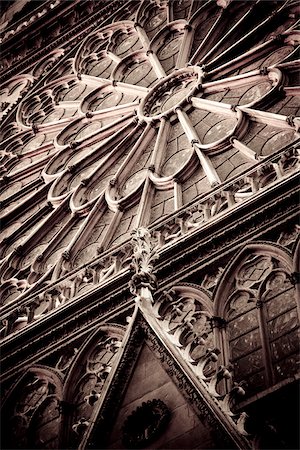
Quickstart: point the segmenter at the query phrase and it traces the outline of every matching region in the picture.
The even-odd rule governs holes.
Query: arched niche
[[[87,432],[92,426],[99,411],[98,410],[105,393],[105,389],[111,377],[111,373],[117,361],[118,354],[124,335],[124,327],[116,324],[108,324],[100,327],[93,334],[80,348],[70,368],[64,384],[63,401],[64,416],[63,421],[63,437],[62,435],[63,448],[77,448]]]
[[[250,397],[275,385],[286,379],[294,377],[297,371],[297,361],[299,354],[299,311],[297,307],[297,298],[294,280],[292,275],[293,269],[292,259],[289,251],[278,245],[261,242],[247,244],[224,271],[217,287],[214,298],[215,316],[223,326],[216,329],[216,336],[217,344],[222,352],[225,364],[232,364],[235,382],[244,382],[245,386],[246,396]]]
[[[13,387],[4,400],[3,406],[1,411],[2,419],[2,448],[13,449],[38,449],[59,448],[60,442],[61,412],[62,386],[62,380],[58,372],[47,367],[41,366],[34,366],[27,370]]]

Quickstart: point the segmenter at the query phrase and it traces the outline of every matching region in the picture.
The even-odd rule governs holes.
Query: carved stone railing
[[[217,220],[225,214],[234,210],[259,193],[297,173],[299,169],[299,141],[274,155],[265,158],[233,180],[222,184],[206,194],[199,197],[187,206],[180,209],[172,215],[149,228],[154,246],[160,251],[169,245],[200,229],[205,225]],[[1,335],[4,337],[34,321],[39,319],[49,312],[59,307],[84,293],[108,282],[116,277],[129,272],[132,261],[132,247],[128,239],[122,246],[113,248],[78,269],[72,271],[56,281],[50,282],[48,286],[33,293],[26,291],[18,297],[17,303],[14,301],[2,307],[2,320]]]

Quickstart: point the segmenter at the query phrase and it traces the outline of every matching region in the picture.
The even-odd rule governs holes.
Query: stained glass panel
[[[243,334],[252,329],[258,326],[258,320],[257,309],[254,309],[242,315],[241,315],[228,323],[227,327],[228,333],[228,335],[230,339],[231,340],[235,338],[241,334]]]
[[[262,349],[259,349],[248,355],[241,358],[233,363],[235,376],[240,380],[246,377],[262,368],[265,364],[263,356]]]
[[[300,338],[300,329],[295,329],[289,333],[279,338],[271,343],[272,359],[276,360],[284,359],[289,355],[293,353],[298,352],[299,348]]]
[[[297,309],[295,308],[287,312],[268,322],[268,327],[269,331],[270,339],[273,340],[286,333],[298,326],[298,318]]]
[[[280,314],[281,314],[295,305],[294,294],[294,288],[289,288],[291,289],[288,289],[284,292],[282,292],[277,295],[273,291],[273,294],[275,294],[271,300],[266,301],[265,305],[266,305],[267,314],[268,318],[272,319],[274,317]]]
[[[234,340],[230,341],[231,352],[231,356],[234,360],[250,352],[251,352],[260,346],[260,335],[259,330],[258,328],[254,330],[241,336]]]

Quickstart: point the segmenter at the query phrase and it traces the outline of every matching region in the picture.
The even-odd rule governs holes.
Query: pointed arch
[[[181,351],[184,358],[189,361],[198,362],[205,353],[207,348],[214,348],[215,345],[212,321],[213,315],[213,306],[211,298],[211,293],[204,288],[195,284],[185,283],[181,283],[162,293],[159,298],[155,300],[153,307],[153,311],[169,341]]]
[[[247,244],[225,270],[220,280],[214,296],[215,315],[223,326],[216,329],[216,338],[221,349],[225,364],[232,363],[233,367],[235,380],[239,382],[246,381],[246,395],[250,396],[278,383],[285,378],[293,377],[297,371],[297,365],[296,361],[299,354],[299,313],[297,307],[297,297],[292,275],[293,266],[290,252],[279,245],[261,242]]]
[[[271,244],[268,242],[259,241],[246,244],[234,258],[228,264],[221,276],[217,287],[213,296],[214,310],[215,315],[218,316],[223,317],[224,313],[224,309],[226,306],[226,301],[230,294],[230,284],[228,281],[232,274],[237,272],[239,267],[246,259],[260,255],[267,255],[268,258],[273,258],[277,259],[291,271],[292,267],[291,255],[289,250],[277,244]]]
[[[93,423],[93,415],[98,401],[101,397],[113,366],[124,336],[125,331],[123,326],[114,324],[101,325],[92,335],[80,348],[70,368],[64,384],[63,399],[64,410],[63,413],[63,425],[62,448],[78,448],[85,434]]]
[[[51,368],[44,366],[33,366],[26,371],[11,389],[3,403],[1,414],[3,418],[2,426],[6,431],[3,435],[3,439],[2,444],[3,448],[25,448],[38,449],[59,448],[59,441],[61,421],[62,379],[59,372]]]

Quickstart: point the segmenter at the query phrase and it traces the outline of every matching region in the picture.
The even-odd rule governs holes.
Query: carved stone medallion
[[[127,448],[141,448],[145,447],[159,436],[165,429],[171,418],[170,411],[163,401],[156,399],[142,403],[142,405],[136,408],[126,419],[123,426],[123,445]]]

